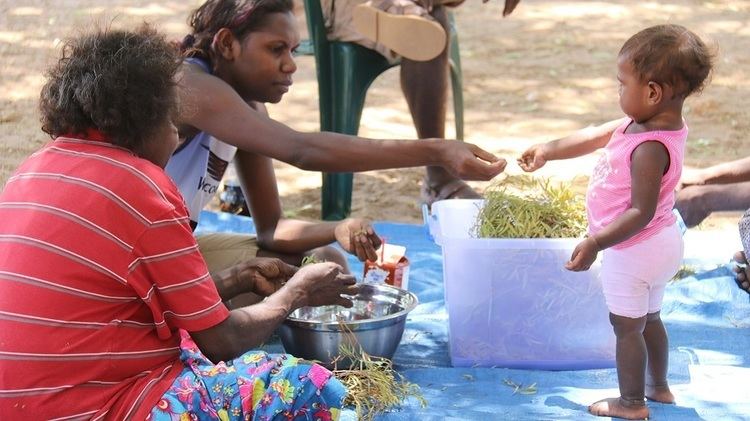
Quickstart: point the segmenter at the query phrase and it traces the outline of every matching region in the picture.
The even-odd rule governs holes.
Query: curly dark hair
[[[192,28],[192,32],[184,38],[180,46],[180,51],[184,57],[198,57],[210,62],[210,57],[209,53],[216,33],[223,28],[231,30],[235,37],[241,40],[248,34],[263,27],[268,16],[275,13],[289,13],[293,11],[294,4],[292,0],[209,0],[193,11],[188,19],[188,25]]]
[[[174,117],[177,110],[177,97],[175,75],[181,62],[173,47],[164,38],[148,25],[144,25],[134,31],[100,29],[95,32],[66,41],[60,59],[47,72],[48,79],[41,92],[40,101],[42,129],[53,137],[68,134],[85,134],[88,129],[96,129],[109,136],[114,144],[137,152],[141,150],[144,142],[170,118]]]
[[[686,97],[694,93],[700,92],[706,84],[712,71],[715,54],[698,36],[683,26],[672,24],[665,24],[647,28],[639,32],[626,41],[618,54],[629,59],[641,81],[651,81],[667,84],[673,87],[676,96]]]

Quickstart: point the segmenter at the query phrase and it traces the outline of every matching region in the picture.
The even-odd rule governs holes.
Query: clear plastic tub
[[[598,277],[599,267],[598,261],[587,272],[570,272],[563,267],[579,239],[473,239],[470,233],[483,200],[448,200],[434,203],[427,219],[431,235],[442,248],[446,306],[449,317],[450,358],[453,366],[475,366],[559,370],[615,367],[615,340]]]

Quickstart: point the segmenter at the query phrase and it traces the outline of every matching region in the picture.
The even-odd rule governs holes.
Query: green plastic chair
[[[303,42],[298,52],[303,53],[313,53],[315,57],[319,94],[320,130],[354,135],[358,134],[361,116],[367,91],[372,82],[384,71],[398,64],[390,64],[383,56],[372,50],[350,42],[328,41],[320,0],[303,0],[311,42]],[[323,173],[322,190],[322,219],[327,220],[341,220],[350,215],[353,180],[353,173]],[[462,77],[458,41],[453,17],[450,13],[450,62],[456,132],[456,137],[462,141],[464,132],[463,119]]]

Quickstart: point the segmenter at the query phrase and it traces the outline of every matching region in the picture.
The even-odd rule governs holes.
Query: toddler
[[[626,117],[597,127],[587,128],[562,139],[529,147],[518,160],[520,167],[527,172],[536,171],[549,160],[575,158],[604,147],[604,153],[595,168],[587,193],[589,235],[576,246],[566,268],[573,271],[587,270],[603,250],[601,274],[603,289],[617,341],[616,360],[620,397],[601,400],[589,406],[589,412],[595,415],[644,420],[650,415],[644,399],[673,404],[674,398],[667,384],[668,346],[666,331],[659,315],[666,283],[678,270],[682,259],[683,241],[672,212],[675,188],[680,178],[688,128],[682,116],[683,103],[688,96],[701,90],[712,69],[712,53],[698,36],[682,26],[668,24],[650,27],[632,36],[621,48],[617,62],[620,106]]]

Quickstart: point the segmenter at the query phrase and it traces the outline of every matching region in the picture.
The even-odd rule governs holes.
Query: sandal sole
[[[352,21],[356,30],[366,37],[385,46],[401,56],[414,61],[428,61],[438,56],[445,49],[447,38],[445,31],[440,24],[422,17],[410,15],[396,15],[382,11],[366,4],[361,4],[354,8],[353,12]]]

